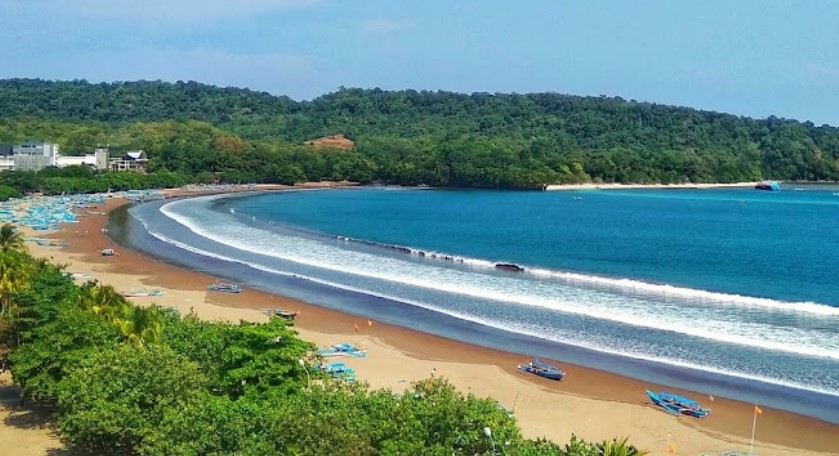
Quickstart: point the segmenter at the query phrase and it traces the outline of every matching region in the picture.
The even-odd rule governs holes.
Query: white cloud
[[[364,21],[359,24],[359,29],[363,34],[374,35],[389,35],[413,27],[414,23],[412,20],[402,19],[379,19],[375,20],[368,20]]]
[[[27,0],[0,0],[0,4],[32,12],[46,12],[72,17],[85,16],[103,19],[120,19],[184,23],[242,17],[302,9],[321,5],[325,0],[41,0],[37,1]]]

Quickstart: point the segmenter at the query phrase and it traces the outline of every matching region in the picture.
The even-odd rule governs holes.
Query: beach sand
[[[639,189],[703,189],[726,188],[753,188],[758,182],[737,182],[735,183],[696,183],[674,184],[634,184],[604,183],[598,184],[594,183],[549,185],[544,189],[548,191],[579,190],[616,190]]]
[[[516,372],[516,364],[528,361],[525,356],[487,349],[376,322],[375,315],[352,316],[305,303],[248,289],[239,294],[210,293],[205,289],[215,278],[171,266],[124,249],[114,244],[100,230],[107,224],[106,216],[80,217],[80,224],[68,225],[51,237],[70,244],[63,249],[29,245],[33,254],[67,266],[69,272],[84,273],[121,291],[157,288],[166,291],[165,297],[131,298],[132,302],[178,308],[183,315],[191,311],[203,319],[234,321],[264,321],[263,308],[300,311],[294,323],[302,338],[323,347],[339,343],[364,344],[369,350],[366,359],[339,358],[356,371],[357,378],[375,387],[400,391],[414,381],[434,375],[445,377],[461,391],[481,397],[492,397],[515,415],[526,437],[546,437],[559,443],[566,443],[573,433],[586,440],[596,441],[626,436],[631,443],[656,455],[666,455],[669,443],[680,454],[697,455],[749,450],[754,405],[716,398],[713,402],[703,395],[639,381],[583,367],[562,364],[568,375],[563,382],[555,382]],[[764,408],[758,420],[754,453],[758,455],[816,455],[839,454],[839,426],[803,416]],[[55,434],[47,429],[18,426],[8,417],[15,412],[8,400],[0,403],[0,447],[7,456],[48,454],[46,449],[61,446]],[[696,399],[714,411],[704,420],[669,415],[648,404],[644,389],[672,391]],[[106,258],[99,254],[102,248],[114,248],[118,255]],[[110,211],[124,201],[108,201],[106,210]],[[10,387],[0,389],[7,397]]]

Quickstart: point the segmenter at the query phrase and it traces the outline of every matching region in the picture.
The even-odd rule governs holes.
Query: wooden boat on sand
[[[557,381],[561,381],[565,377],[565,372],[559,368],[550,364],[542,362],[535,358],[527,364],[521,364],[517,366],[518,370],[524,373],[531,373],[544,378]]]
[[[218,281],[206,287],[208,291],[214,291],[228,293],[239,293],[243,290],[237,285],[220,281]]]
[[[704,418],[710,414],[712,410],[703,408],[695,401],[680,396],[665,392],[656,393],[648,390],[646,392],[653,404],[661,408],[668,413],[676,415],[684,415],[696,418]]]
[[[161,290],[140,290],[136,291],[126,291],[119,293],[125,297],[156,297],[162,296],[166,293]]]
[[[274,317],[282,318],[288,320],[294,320],[299,313],[300,312],[294,311],[290,311],[279,309],[274,309],[272,313]]]

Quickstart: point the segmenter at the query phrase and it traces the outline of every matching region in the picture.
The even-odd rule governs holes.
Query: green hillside
[[[785,180],[838,180],[839,172],[839,128],[776,118],[758,120],[713,112],[604,97],[580,97],[552,93],[504,94],[344,89],[304,102],[245,89],[216,87],[197,83],[131,82],[104,84],[16,79],[0,81],[0,143],[29,139],[57,141],[65,154],[89,152],[93,147],[107,145],[113,150],[140,148],[148,151],[154,169],[194,175],[207,172],[225,179],[284,183],[302,180],[343,179],[412,185],[416,184],[497,188],[538,188],[545,184],[584,182],[660,183],[745,181],[766,178]],[[305,140],[341,133],[356,142],[352,151],[323,151],[302,145]]]

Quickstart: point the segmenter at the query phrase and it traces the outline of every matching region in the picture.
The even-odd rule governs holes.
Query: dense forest
[[[262,324],[207,322],[163,308],[133,306],[114,289],[91,281],[78,286],[63,268],[27,255],[22,235],[7,224],[0,228],[0,371],[8,367],[20,389],[22,402],[55,413],[61,436],[73,454],[143,455],[147,456],[256,455],[413,455],[432,456],[504,454],[514,456],[640,456],[646,453],[620,439],[590,444],[573,437],[566,445],[523,438],[514,417],[494,401],[461,394],[441,378],[421,380],[400,394],[332,377],[315,367],[321,363],[310,343],[300,340],[289,321],[276,317]]]
[[[112,150],[145,149],[151,160],[151,170],[178,173],[190,179],[284,183],[312,180],[346,180],[392,184],[498,188],[541,188],[544,184],[590,182],[662,183],[754,181],[763,178],[783,180],[839,180],[839,128],[771,117],[759,120],[712,112],[605,97],[579,97],[552,93],[506,94],[345,89],[303,102],[245,89],[216,87],[197,83],[131,82],[92,84],[84,81],[62,82],[22,79],[0,80],[0,144],[31,139],[58,142],[64,154],[80,154],[105,145]],[[352,150],[320,149],[304,145],[307,140],[340,133],[355,142]]]

